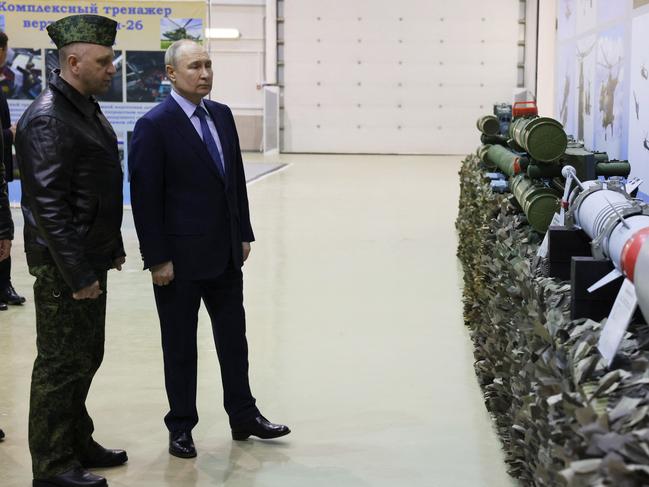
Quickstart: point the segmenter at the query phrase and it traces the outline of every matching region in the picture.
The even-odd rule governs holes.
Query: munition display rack
[[[558,124],[534,122],[531,114],[527,123],[512,121],[510,132],[517,128],[517,148],[512,147],[510,133],[483,133],[481,140],[489,139],[491,147],[480,147],[478,155],[466,158],[460,172],[461,188],[457,226],[459,241],[458,254],[464,269],[464,318],[475,345],[475,368],[488,408],[496,423],[511,475],[525,486],[603,486],[632,487],[649,485],[649,329],[640,313],[635,315],[611,363],[597,349],[613,302],[599,303],[593,299],[590,308],[600,308],[606,312],[595,320],[575,312],[574,302],[584,296],[574,292],[577,286],[588,287],[614,269],[632,279],[640,302],[649,302],[643,282],[649,280],[649,212],[644,204],[632,198],[637,185],[621,179],[629,175],[630,167],[626,161],[610,161],[605,154],[592,152],[566,137],[566,144],[556,160],[539,161],[555,154],[561,146]],[[582,258],[597,261],[600,269],[590,271],[588,280],[580,273],[571,276],[571,271]],[[551,140],[551,148],[530,147],[537,138],[524,132],[540,126]],[[535,211],[556,218],[547,242]],[[602,287],[618,289],[623,277]],[[512,194],[497,192],[504,182]],[[552,268],[568,272],[561,276],[552,273]],[[500,154],[500,165],[496,163],[490,154]],[[496,125],[484,120],[477,125],[487,127]]]
[[[595,179],[599,176],[628,176],[631,169],[627,161],[610,161],[605,153],[588,152],[582,145],[570,140],[560,123],[552,118],[539,117],[535,102],[514,103],[509,119],[511,123],[502,123],[506,118],[503,104],[494,106],[494,114],[481,117],[477,122],[483,144],[478,150],[478,154],[485,167],[496,181],[509,180],[508,187],[533,228],[540,233],[545,233],[559,207],[563,187],[562,168],[566,165],[572,165],[583,180]],[[499,181],[498,188],[503,188]]]

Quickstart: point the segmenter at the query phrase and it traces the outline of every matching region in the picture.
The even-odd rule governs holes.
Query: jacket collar
[[[55,89],[68,99],[82,114],[91,119],[95,115],[97,108],[97,102],[94,96],[85,97],[68,83],[60,76],[60,69],[57,69],[52,72],[49,83],[51,87]]]
[[[201,158],[221,181],[223,180],[216,167],[214,162],[208,152],[205,144],[201,139],[186,113],[172,96],[167,96],[163,103],[166,111],[172,116],[177,123],[174,124],[175,128],[179,131],[185,141],[189,143]],[[210,110],[208,104],[204,104],[213,120],[217,129],[221,143],[226,171],[226,180],[223,182],[227,185],[228,175],[227,149],[224,141],[223,132],[223,128],[215,114]]]

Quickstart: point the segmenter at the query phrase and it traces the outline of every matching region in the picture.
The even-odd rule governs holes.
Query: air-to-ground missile
[[[641,180],[634,180],[624,183],[622,178],[618,177],[603,181],[579,181],[572,166],[564,166],[566,184],[562,205],[565,214],[563,220],[566,229],[581,229],[589,239],[592,257],[588,264],[593,269],[602,262],[610,262],[614,269],[589,287],[587,293],[593,293],[623,276],[626,280],[617,295],[612,309],[608,314],[610,319],[605,326],[600,337],[598,348],[610,365],[634,311],[637,303],[640,307],[645,319],[649,321],[649,253],[649,205],[632,197],[631,193],[639,186]],[[572,277],[575,284],[576,266],[573,258]],[[573,288],[573,297],[584,292]],[[573,180],[578,186],[570,192]],[[587,268],[581,265],[580,271],[585,273]],[[588,310],[582,308],[581,313],[588,314]],[[551,229],[549,234],[556,230]]]
[[[626,192],[626,187],[621,182],[614,180],[607,181],[586,181],[581,184],[581,192],[573,198],[566,216],[566,225],[579,227],[590,237],[593,256],[610,260],[619,272],[624,273],[623,258],[623,250],[628,242],[632,241],[636,233],[649,228],[649,206],[644,203],[633,198]]]
[[[639,230],[627,243],[626,250],[623,259],[622,264],[625,275],[634,283],[638,304],[645,319],[649,321],[649,229]]]

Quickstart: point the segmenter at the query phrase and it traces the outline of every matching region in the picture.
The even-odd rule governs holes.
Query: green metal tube
[[[508,147],[507,143],[508,141],[507,137],[499,135],[489,135],[481,134],[480,140],[483,144],[496,145],[500,145]]]
[[[595,151],[594,156],[596,163],[608,163],[609,161],[608,154],[605,152],[596,152]]]
[[[561,175],[562,166],[557,165],[553,164],[530,164],[527,168],[527,176],[532,179],[549,178],[562,176]]]
[[[629,162],[623,161],[615,161],[617,162],[599,163],[596,164],[596,174],[599,176],[615,176],[628,177],[631,171],[631,167]]]
[[[486,115],[477,119],[477,127],[479,131],[486,135],[497,135],[500,130],[500,122],[495,116],[491,115]]]
[[[561,124],[557,121],[553,119],[545,117],[536,117],[534,118],[519,118],[513,121],[510,127],[510,137],[531,156],[532,159],[542,162],[549,162],[557,160],[565,152],[568,142],[567,136]]]
[[[512,177],[518,174],[522,171],[522,158],[517,154],[499,145],[494,145],[489,147],[486,153],[486,158],[489,162],[497,167],[501,172],[510,177]]]
[[[531,180],[524,175],[518,175],[510,181],[511,190],[514,196],[523,210],[531,227],[536,231],[540,233],[545,233],[551,222],[554,214],[559,209],[560,205],[561,194],[557,191],[544,185],[540,182]]]
[[[481,162],[482,162],[488,166],[493,166],[493,165],[489,160],[487,157],[487,153],[488,151],[491,147],[492,146],[487,144],[480,147],[479,147],[477,151],[477,155]]]

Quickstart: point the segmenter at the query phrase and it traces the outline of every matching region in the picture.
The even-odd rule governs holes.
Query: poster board
[[[0,70],[0,87],[8,99],[12,123],[16,122],[32,102],[46,86],[49,73],[59,65],[56,48],[47,34],[46,25],[66,16],[77,14],[94,14],[109,17],[119,23],[114,49],[116,73],[108,93],[98,97],[102,110],[113,126],[118,137],[120,153],[124,169],[130,135],[137,120],[170,93],[171,85],[165,77],[164,52],[169,45],[176,40],[187,38],[202,42],[205,37],[207,7],[205,2],[172,1],[168,2],[132,1],[24,1],[0,0],[0,29],[9,36],[9,50],[7,62]],[[10,184],[10,198],[13,203],[20,201],[20,187],[17,181]],[[124,190],[125,204],[130,204],[130,192],[126,180]]]

